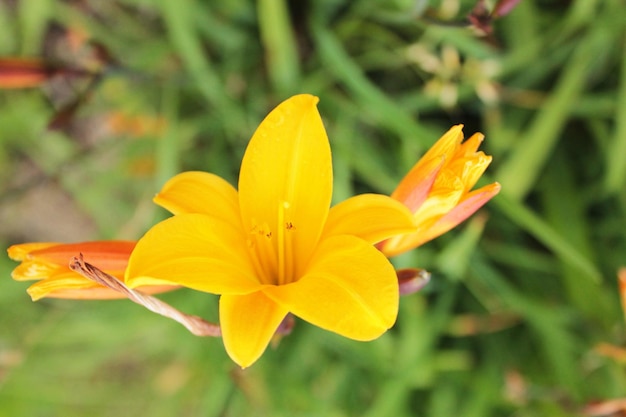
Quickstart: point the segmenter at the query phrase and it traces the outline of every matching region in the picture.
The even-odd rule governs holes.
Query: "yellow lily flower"
[[[45,297],[79,299],[114,299],[125,298],[124,294],[114,291],[84,277],[68,268],[71,259],[81,253],[87,261],[94,263],[111,275],[123,280],[128,259],[136,243],[131,241],[96,241],[70,244],[54,243],[30,243],[14,245],[8,248],[8,254],[11,259],[23,262],[12,271],[12,278],[19,281],[32,280],[38,280],[32,285],[26,290],[34,302]],[[154,286],[140,289],[146,293],[157,293],[171,290],[175,288],[171,286]]]
[[[480,132],[473,135],[463,143],[462,125],[456,125],[444,134],[405,176],[391,196],[406,205],[414,215],[416,226],[411,233],[393,237],[379,244],[379,249],[386,255],[391,257],[415,248],[445,233],[469,217],[500,191],[501,185],[496,182],[475,190],[471,191],[490,163],[493,158],[477,150],[484,137]]]
[[[369,194],[353,197],[331,208],[332,180],[331,154],[327,136],[316,106],[318,98],[308,95],[298,95],[283,102],[266,117],[250,140],[241,165],[238,191],[220,177],[205,172],[186,172],[172,178],[156,197],[155,202],[172,211],[174,216],[156,225],[141,238],[131,256],[126,274],[126,282],[129,286],[173,284],[220,295],[219,316],[224,345],[231,358],[242,367],[248,367],[259,358],[285,316],[290,313],[320,327],[357,340],[371,340],[378,337],[394,324],[398,308],[398,280],[394,269],[387,259],[373,244],[400,233],[406,233],[414,229],[413,216],[403,204],[386,196]]]

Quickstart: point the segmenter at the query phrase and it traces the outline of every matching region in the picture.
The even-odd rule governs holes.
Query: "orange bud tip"
[[[38,87],[50,78],[54,74],[54,70],[49,67],[44,61],[36,58],[0,58],[0,88],[5,89],[14,89]]]

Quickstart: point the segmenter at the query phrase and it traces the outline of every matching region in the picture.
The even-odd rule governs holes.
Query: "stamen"
[[[279,204],[278,211],[278,239],[277,243],[278,267],[278,281],[279,285],[283,285],[286,283],[285,264],[285,235],[284,230],[281,226],[285,223],[285,209],[289,208],[289,203],[284,201]]]
[[[290,216],[286,216],[286,221],[280,225],[285,227],[281,229],[287,232],[284,234],[285,258],[285,283],[291,282],[295,273],[294,268],[295,263],[294,259],[293,248],[293,233],[296,229],[295,225],[289,220]],[[290,205],[287,201],[284,204],[285,209],[289,209]]]
[[[249,233],[251,236],[247,243],[252,251],[251,258],[258,276],[262,283],[269,284],[276,284],[275,277],[275,255],[272,240],[272,232],[266,223],[261,225],[254,223]]]
[[[290,283],[294,273],[293,247],[292,249],[293,233],[297,228],[290,219],[289,209],[291,204],[286,201],[280,201],[277,207],[276,230],[272,230],[267,223],[258,223],[254,222],[250,232],[250,237],[248,241],[248,245],[251,251],[254,265],[260,280],[265,284],[276,285],[284,285]]]

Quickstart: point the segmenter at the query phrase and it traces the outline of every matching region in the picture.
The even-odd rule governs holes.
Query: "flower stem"
[[[193,334],[197,336],[202,336],[221,337],[221,331],[219,325],[207,321],[197,316],[185,314],[166,303],[154,297],[150,296],[129,288],[117,278],[106,273],[91,264],[84,262],[82,254],[72,259],[69,265],[70,269],[95,282],[125,295],[132,301],[143,306],[153,312],[177,321],[188,329]]]

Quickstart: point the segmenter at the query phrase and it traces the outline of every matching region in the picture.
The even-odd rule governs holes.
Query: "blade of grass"
[[[576,362],[576,350],[577,344],[573,333],[568,327],[569,316],[563,308],[558,309],[550,305],[544,306],[545,301],[536,294],[524,294],[518,291],[506,281],[509,281],[490,265],[477,257],[470,267],[477,278],[487,283],[502,299],[504,304],[525,318],[532,330],[530,334],[541,349],[545,361],[549,366],[548,376],[562,386],[568,389],[570,395],[576,396],[580,388],[580,381],[581,377],[577,372],[577,368],[571,366]]]
[[[623,45],[623,49],[621,65],[620,86],[617,94],[617,107],[615,113],[615,133],[610,145],[607,149],[606,155],[607,167],[607,172],[605,178],[605,186],[608,191],[614,193],[623,188],[626,183],[626,35],[624,35],[622,41]]]
[[[226,130],[231,134],[238,131],[240,127],[246,125],[244,115],[240,107],[227,95],[224,86],[208,57],[204,51],[195,32],[195,24],[194,13],[199,12],[199,5],[192,0],[182,0],[178,2],[163,2],[159,3],[168,31],[169,38],[175,49],[190,72],[194,85],[200,92],[218,115],[223,119]]]
[[[563,260],[563,262],[580,271],[581,275],[597,283],[601,283],[601,275],[593,263],[588,260],[579,250],[572,246],[570,242],[557,232],[554,228],[524,206],[509,196],[501,194],[491,202],[496,206],[516,224],[521,228],[529,233]]]
[[[161,111],[168,123],[167,127],[157,142],[156,157],[156,166],[155,185],[157,190],[161,188],[165,183],[169,179],[179,172],[180,166],[180,155],[177,137],[178,117],[178,87],[165,85],[163,89],[162,100],[162,111]]]
[[[361,105],[372,122],[390,129],[403,138],[415,138],[420,139],[432,137],[431,133],[415,120],[413,116],[386,95],[367,78],[357,63],[346,53],[337,37],[320,23],[315,21],[312,25],[312,33],[322,61],[324,65],[340,82],[344,84],[355,97],[355,101]]]
[[[409,298],[400,304],[399,325],[399,336],[398,343],[395,348],[396,354],[392,363],[390,363],[391,373],[381,387],[377,395],[364,417],[371,417],[397,415],[404,415],[407,401],[412,389],[417,386],[431,386],[436,372],[435,344],[444,330],[452,312],[453,304],[457,293],[456,286],[452,286],[440,296],[434,304],[425,309],[425,302],[423,298]]]
[[[17,3],[19,10],[19,18],[21,25],[21,38],[22,42],[20,46],[20,53],[23,55],[37,55],[41,46],[41,40],[46,26],[46,22],[50,21],[51,17],[52,6],[50,0],[41,0],[43,1],[31,2],[26,1]]]
[[[524,198],[533,187],[560,137],[560,133],[568,120],[572,108],[576,105],[578,98],[584,89],[585,81],[592,63],[594,54],[608,41],[605,30],[595,29],[593,33],[583,39],[568,62],[553,91],[531,123],[528,129],[519,139],[514,147],[510,152],[510,157],[499,169],[496,177],[503,187],[503,193],[513,199],[520,200]]]
[[[266,63],[270,78],[274,87],[283,97],[296,93],[299,77],[299,61],[295,38],[290,22],[290,18],[286,0],[259,0],[257,3],[259,26],[265,51]]]
[[[546,220],[560,237],[570,243],[572,247],[577,249],[585,259],[589,259],[593,252],[589,244],[591,240],[588,228],[592,226],[587,223],[587,206],[577,189],[573,175],[576,167],[568,167],[565,152],[557,152],[551,163],[550,167],[543,179],[543,189],[542,196],[545,216]],[[585,273],[576,266],[561,257],[561,271],[560,276],[571,303],[591,317],[596,317],[601,323],[612,317],[607,310],[610,304],[602,292],[603,287],[592,281],[585,278]]]
[[[451,278],[460,281],[463,277],[471,260],[471,256],[476,248],[483,232],[486,220],[486,216],[474,216],[464,227],[462,232],[437,255],[436,264],[438,269],[445,273]]]

